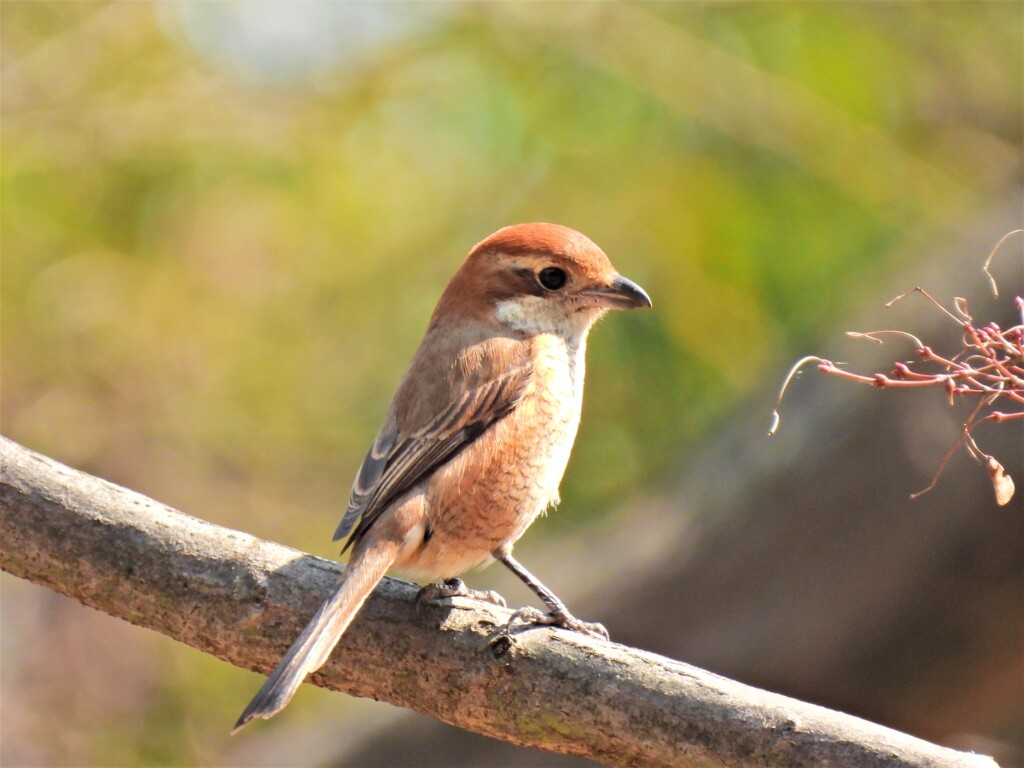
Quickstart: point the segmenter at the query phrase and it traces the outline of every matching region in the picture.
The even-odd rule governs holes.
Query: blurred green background
[[[666,483],[682,457],[712,434],[742,399],[776,387],[778,372],[801,350],[822,349],[834,317],[881,296],[871,291],[885,275],[908,268],[893,257],[924,238],[938,237],[1021,181],[1024,8],[1019,2],[642,4],[535,3],[29,2],[2,0],[2,433],[28,446],[204,518],[324,555],[354,475],[443,284],[473,244],[503,225],[530,220],[555,221],[584,231],[653,296],[655,311],[610,318],[592,336],[584,420],[556,514],[538,524],[527,537],[569,536],[636,492]],[[4,576],[4,765],[219,764],[230,761],[226,728],[254,689],[256,677],[98,615],[87,615]],[[304,691],[290,718],[324,706],[359,706]]]

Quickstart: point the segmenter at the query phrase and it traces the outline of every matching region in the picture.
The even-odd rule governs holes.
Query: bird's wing
[[[452,395],[445,404],[421,424],[400,424],[401,419],[392,412],[363,461],[353,487],[348,507],[334,535],[335,540],[343,538],[355,527],[355,531],[344,547],[343,552],[363,535],[389,505],[471,444],[491,426],[512,411],[520,400],[530,381],[532,367],[524,350],[505,348],[499,354],[477,353],[472,356],[477,361],[500,360],[503,367],[489,375],[478,366],[456,365],[446,371],[451,380],[446,384]],[[413,378],[409,385],[429,390]],[[416,413],[425,409],[413,407],[409,411]]]

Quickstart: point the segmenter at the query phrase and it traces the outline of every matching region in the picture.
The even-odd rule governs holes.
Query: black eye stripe
[[[547,267],[540,270],[537,275],[538,282],[547,290],[557,290],[561,288],[565,285],[567,278],[566,273],[561,269],[557,267]]]
[[[537,276],[533,269],[523,267],[513,269],[512,273],[515,277],[515,286],[511,294],[521,294],[539,296],[547,291],[539,284]]]

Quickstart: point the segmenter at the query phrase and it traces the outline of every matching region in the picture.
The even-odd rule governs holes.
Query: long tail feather
[[[240,716],[231,733],[236,733],[254,718],[269,718],[286,707],[305,678],[324,664],[352,620],[374,588],[381,580],[398,555],[399,549],[394,542],[378,541],[356,555],[339,578],[332,593],[323,603]]]

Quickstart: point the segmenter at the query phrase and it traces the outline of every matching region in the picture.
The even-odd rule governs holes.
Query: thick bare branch
[[[313,679],[318,685],[415,709],[449,723],[511,742],[622,765],[762,766],[995,766],[989,758],[952,751],[865,721],[737,683],[667,658],[545,627],[506,635],[503,628],[511,613],[493,606],[456,600],[449,606],[415,607],[415,586],[387,578],[374,594],[328,664]],[[340,565],[187,516],[136,493],[72,469],[0,437],[0,565],[5,571],[44,585],[98,609],[162,633],[245,668],[268,672],[337,576]],[[236,713],[225,712],[226,730]]]

